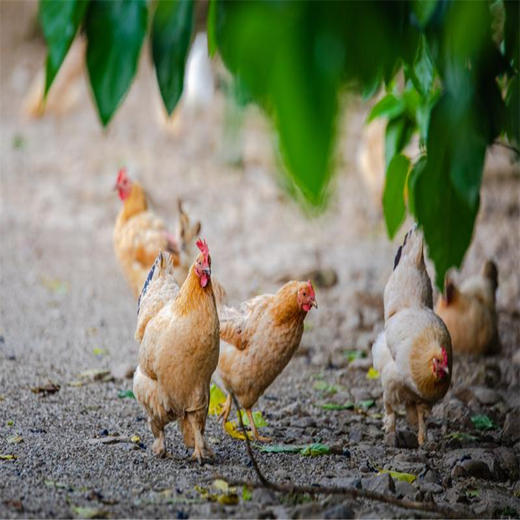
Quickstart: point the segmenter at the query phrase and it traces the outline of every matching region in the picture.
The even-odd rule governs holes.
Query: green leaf
[[[392,94],[388,94],[377,103],[371,110],[367,119],[367,123],[368,123],[377,118],[381,117],[385,117],[388,119],[392,119],[402,114],[405,108],[405,105],[402,98],[398,98]]]
[[[437,5],[437,0],[414,0],[412,6],[413,11],[419,22],[421,27],[425,27],[430,20],[434,12]]]
[[[466,491],[466,495],[467,497],[472,498],[479,497],[480,495],[480,490],[478,489],[470,489]]]
[[[411,169],[408,174],[406,185],[407,201],[408,206],[408,210],[412,215],[416,215],[415,210],[414,203],[415,183],[419,175],[420,175],[426,164],[426,156],[421,156]]]
[[[267,453],[299,453],[301,449],[301,446],[295,445],[267,445],[260,447],[260,451]]]
[[[453,432],[445,436],[449,439],[452,440],[465,441],[469,441],[469,442],[478,440],[478,437],[475,436],[464,432]]]
[[[373,400],[363,400],[358,403],[358,406],[366,410],[374,406],[375,405],[375,401]]]
[[[389,237],[393,238],[404,220],[406,212],[404,197],[404,192],[408,173],[410,166],[410,161],[405,155],[395,155],[391,161],[387,169],[383,197],[383,207],[386,226]]]
[[[387,124],[385,134],[385,166],[388,168],[392,158],[402,150],[408,143],[415,129],[414,123],[410,121],[408,117],[404,115],[390,120]]]
[[[315,443],[310,445],[305,446],[300,450],[300,454],[304,456],[318,456],[330,454],[330,447],[327,445],[319,443]]]
[[[213,57],[217,49],[216,26],[216,4],[217,0],[209,0],[207,23],[208,52],[210,57]]]
[[[334,411],[346,410],[353,409],[355,404],[350,401],[347,401],[347,402],[343,404],[331,403],[324,403],[320,405],[321,408],[325,410]]]
[[[91,0],[86,18],[87,50],[87,65],[91,84],[98,111],[102,124],[106,126],[128,90],[137,70],[138,61],[147,26],[147,7],[146,0]]]
[[[5,460],[9,461],[16,460],[17,458],[17,456],[13,454],[0,454],[0,460]]]
[[[476,429],[481,430],[490,430],[495,428],[496,426],[492,420],[486,415],[482,414],[483,415],[476,415],[471,417],[471,420]]]
[[[366,356],[366,352],[359,350],[345,350],[344,353],[349,363],[357,359],[365,358]]]
[[[134,394],[133,391],[129,390],[125,390],[124,392],[123,390],[118,393],[118,398],[125,398],[136,399]]]
[[[253,415],[253,420],[255,424],[256,427],[259,428],[268,426],[268,424],[264,418],[261,411],[255,411],[251,414]],[[244,425],[248,426],[249,424],[249,420],[245,411],[241,409],[242,420],[244,424]]]
[[[40,0],[38,17],[47,44],[46,75],[45,80],[44,97],[46,97],[54,79],[68,51],[77,32],[85,13],[88,4],[88,0],[69,0],[65,2],[61,0]]]
[[[170,116],[181,96],[183,90],[184,72],[192,31],[194,26],[193,7],[193,0],[180,0],[174,2],[170,0],[158,0],[152,23],[152,54],[161,95],[165,106]]]
[[[337,387],[333,385],[328,384],[326,381],[317,381],[313,386],[314,389],[323,393],[324,394],[335,394],[337,391]]]
[[[479,124],[470,110],[461,111],[456,99],[446,93],[437,103],[432,113],[428,133],[428,153],[426,164],[416,175],[413,186],[413,208],[419,224],[423,229],[429,256],[433,261],[436,269],[436,285],[442,291],[445,274],[451,266],[460,267],[465,253],[471,241],[474,223],[479,207],[479,194],[486,144],[485,139],[478,135]]]
[[[407,482],[411,484],[417,479],[416,475],[390,470],[385,469],[381,469],[378,474],[388,474],[394,479],[403,481]]]
[[[250,501],[252,498],[252,493],[250,489],[246,486],[244,485],[242,488],[242,500],[245,501]]]
[[[261,446],[260,451],[267,453],[297,453],[301,455],[308,456],[314,456],[325,455],[330,454],[330,447],[327,445],[319,443],[312,443],[314,444],[300,445],[275,445]]]
[[[510,140],[520,144],[520,81],[518,73],[511,81],[509,85],[506,98],[507,110],[507,121],[506,132]]]
[[[417,85],[422,96],[427,96],[432,86],[434,77],[434,68],[432,59],[425,35],[421,35],[414,64],[414,70],[417,81]]]

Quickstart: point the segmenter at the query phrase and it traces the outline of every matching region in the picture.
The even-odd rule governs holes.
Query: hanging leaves
[[[158,0],[153,18],[151,35],[152,43],[152,54],[158,83],[162,99],[170,116],[181,96],[183,89],[185,66],[194,23],[193,12],[193,0],[179,0],[174,2],[170,0]]]
[[[83,19],[88,4],[88,0],[68,0],[66,3],[61,0],[40,0],[38,17],[47,45],[46,73],[45,80],[44,97],[46,97],[56,75],[69,49]]]
[[[140,51],[143,43],[147,25],[147,9],[146,0],[91,0],[86,18],[87,50],[87,66],[93,93],[99,116],[103,125],[107,125],[127,92],[136,73]]]

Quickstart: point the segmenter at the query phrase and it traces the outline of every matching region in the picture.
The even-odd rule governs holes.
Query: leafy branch
[[[520,2],[513,0],[494,0],[475,2],[424,0],[344,2],[240,1],[210,0],[206,15],[209,55],[219,54],[246,99],[259,104],[272,119],[288,177],[305,199],[315,206],[323,206],[327,198],[330,179],[333,173],[340,97],[345,88],[358,91],[368,100],[382,91],[386,94],[374,107],[368,119],[386,118],[385,145],[386,178],[383,200],[384,216],[390,238],[396,235],[408,211],[423,229],[430,256],[435,264],[437,286],[441,287],[446,271],[453,266],[459,267],[469,246],[479,208],[485,149],[499,138],[509,146],[519,146],[520,128],[519,30]],[[40,20],[48,47],[45,92],[49,90],[73,40],[83,25],[87,40],[87,67],[96,105],[102,124],[107,126],[132,84],[146,33],[150,32],[152,56],[159,88],[167,112],[171,114],[181,97],[186,59],[195,30],[195,0],[147,2],[143,0],[40,0]],[[414,134],[419,136],[422,153],[420,157],[407,157],[404,150]]]
[[[461,510],[439,505],[432,502],[426,502],[412,501],[391,496],[367,490],[353,488],[349,487],[319,486],[305,486],[293,484],[284,484],[272,482],[263,474],[255,457],[253,451],[245,426],[242,419],[242,414],[238,414],[240,428],[244,436],[247,452],[255,472],[258,478],[258,482],[242,480],[229,481],[229,486],[245,486],[249,488],[265,488],[277,492],[295,494],[306,494],[315,495],[319,494],[348,496],[353,499],[363,499],[385,503],[405,509],[423,511],[435,514],[442,518],[470,518],[470,516],[465,514]],[[231,393],[234,404],[237,410],[241,410],[235,395]]]

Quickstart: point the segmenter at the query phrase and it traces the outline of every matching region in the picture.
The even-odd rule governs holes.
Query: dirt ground
[[[207,501],[194,486],[210,487],[217,475],[227,480],[256,478],[242,442],[227,437],[213,416],[208,419],[207,436],[217,455],[213,463],[202,466],[191,462],[175,425],[167,429],[167,446],[173,457],[159,460],[151,454],[152,436],[136,401],[117,396],[133,384],[116,370],[137,360],[137,345],[133,339],[136,305],[116,263],[112,242],[113,227],[120,203],[112,189],[118,167],[125,165],[149,189],[157,211],[175,224],[177,196],[183,198],[190,213],[203,222],[203,234],[211,248],[214,272],[235,302],[260,292],[275,290],[283,277],[297,277],[313,268],[334,268],[339,282],[329,289],[317,288],[318,310],[310,313],[302,343],[293,361],[257,404],[269,425],[262,430],[278,444],[326,443],[335,454],[315,457],[254,451],[265,474],[277,482],[355,486],[413,499],[463,507],[470,516],[517,517],[520,513],[519,459],[520,455],[520,177],[518,168],[496,149],[485,173],[480,216],[461,276],[477,272],[486,258],[494,258],[499,268],[498,310],[502,353],[485,359],[455,358],[452,387],[429,421],[429,440],[422,449],[385,447],[381,430],[381,382],[367,379],[371,344],[382,327],[382,290],[391,271],[396,245],[387,239],[380,213],[357,172],[356,154],[363,117],[357,102],[344,116],[337,158],[338,167],[327,212],[312,219],[283,192],[269,125],[255,108],[247,111],[242,139],[242,161],[234,166],[225,161],[224,102],[221,94],[206,112],[181,115],[173,132],[159,124],[155,81],[145,53],[138,78],[107,131],[100,127],[84,78],[78,86],[79,100],[64,114],[30,121],[21,110],[23,99],[44,58],[45,48],[33,29],[31,4],[1,1],[0,6],[1,197],[0,300],[0,454],[17,457],[0,460],[0,517],[260,517],[264,518],[421,516],[386,504],[337,497],[282,495],[258,489],[234,506]],[[324,411],[322,403],[375,401],[369,410]],[[476,430],[470,418],[479,413],[488,415],[496,426],[488,431]],[[383,468],[417,475],[413,484],[376,473]],[[30,388],[59,383],[60,391],[47,395],[33,393]],[[402,419],[398,424],[403,447],[415,444]],[[349,363],[345,350],[363,351],[368,356]],[[93,369],[111,371],[107,377],[97,376]]]

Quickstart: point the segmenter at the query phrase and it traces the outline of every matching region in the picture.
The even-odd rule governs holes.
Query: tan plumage
[[[209,386],[212,375],[217,365],[219,353],[219,323],[211,280],[203,288],[198,270],[204,261],[202,252],[193,265],[182,287],[178,288],[174,279],[171,260],[168,255],[159,255],[147,287],[140,299],[136,337],[141,342],[139,352],[139,363],[134,376],[134,391],[136,398],[144,407],[149,417],[149,423],[155,439],[153,450],[158,455],[165,454],[164,427],[170,422],[178,420],[187,447],[194,447],[193,457],[199,460],[212,454],[203,437],[209,402]]]
[[[124,274],[136,298],[140,293],[149,271],[155,259],[161,250],[171,252],[173,263],[176,267],[174,276],[179,285],[183,283],[187,275],[192,259],[195,255],[194,242],[200,231],[200,221],[191,226],[188,215],[183,210],[179,201],[179,220],[178,239],[169,233],[163,220],[149,209],[145,191],[139,183],[130,181],[125,177],[128,183],[128,195],[124,195],[123,206],[117,218],[113,236],[115,252]]]
[[[253,421],[251,409],[262,394],[287,365],[300,343],[303,332],[303,322],[311,306],[316,306],[314,295],[310,282],[289,281],[277,293],[258,296],[245,302],[238,308],[224,307],[220,313],[221,326],[220,330],[221,350],[216,378],[229,391],[235,394],[240,404],[247,411],[254,437],[259,440],[267,440],[259,436]],[[223,415],[224,423],[231,409],[231,398],[229,395]]]
[[[435,311],[442,319],[449,330],[452,341],[453,350],[459,353],[480,355],[493,353],[497,351],[500,345],[497,327],[497,317],[495,305],[495,295],[498,284],[498,275],[496,265],[491,261],[486,261],[479,275],[466,279],[458,288],[452,280],[446,279],[444,294],[439,297]]]
[[[385,312],[385,328],[372,347],[373,365],[381,374],[385,412],[384,426],[387,432],[395,431],[395,409],[403,405],[406,409],[409,422],[413,424],[418,423],[418,441],[421,446],[426,436],[425,416],[436,402],[443,398],[451,382],[452,356],[450,336],[443,322],[432,310],[431,284],[424,264],[422,238],[417,230],[406,234],[403,246],[399,249],[394,270],[385,288],[384,300]]]

